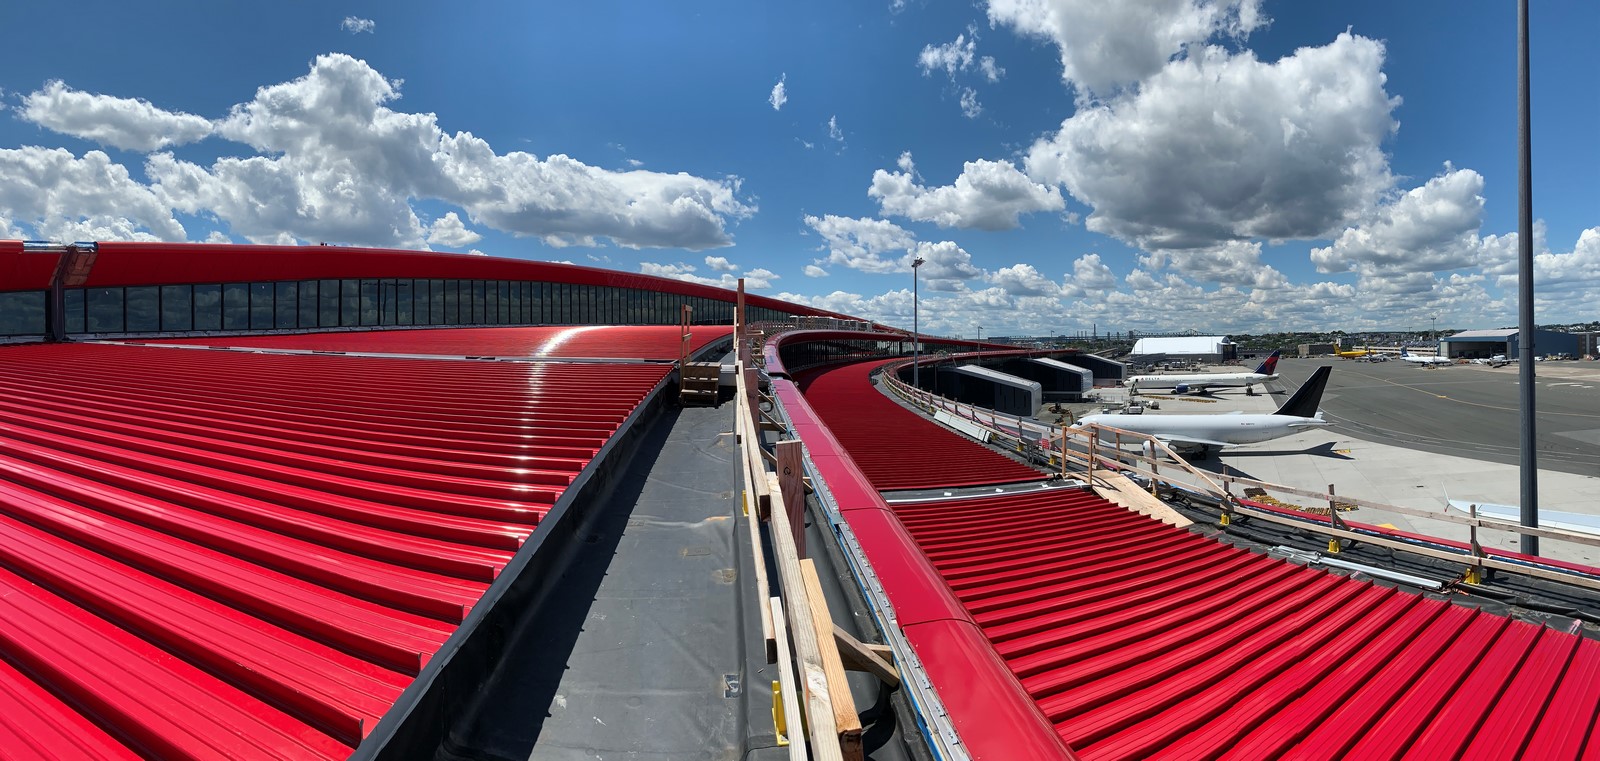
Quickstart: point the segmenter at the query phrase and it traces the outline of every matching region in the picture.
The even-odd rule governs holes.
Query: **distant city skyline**
[[[15,34],[0,91],[0,237],[339,244],[457,251],[581,264],[727,286],[743,276],[751,291],[910,328],[913,259],[919,257],[922,329],[943,336],[1073,334],[1099,324],[1150,332],[1254,333],[1412,324],[1488,328],[1516,323],[1516,24],[1514,4],[1428,2],[1308,4],[1246,0],[1171,0],[1114,4],[1077,0],[989,0],[975,4],[829,1],[803,4],[481,3],[444,10],[411,2],[258,7],[223,4],[154,11],[113,3],[7,5],[0,19]],[[1600,141],[1596,141],[1599,4],[1540,3],[1531,10],[1538,323],[1594,321],[1600,294]]]

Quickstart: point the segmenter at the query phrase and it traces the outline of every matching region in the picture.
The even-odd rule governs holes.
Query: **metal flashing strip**
[[[885,497],[885,502],[891,505],[904,504],[922,504],[966,500],[978,497],[1001,495],[1019,495],[1063,489],[1084,489],[1090,486],[1089,482],[1073,479],[1037,482],[1026,487],[1009,489],[1000,487],[972,488],[960,490],[949,490],[935,496],[910,496],[893,498]]]
[[[818,501],[864,597],[868,603],[872,617],[901,667],[902,683],[910,688],[906,692],[923,737],[936,758],[952,761],[965,761],[971,758],[955,729],[947,711],[921,661],[902,633],[897,616],[880,581],[850,527],[838,510],[836,500],[812,459],[809,450],[802,448],[805,470],[810,475]],[[774,410],[787,422],[781,400],[773,397]]]

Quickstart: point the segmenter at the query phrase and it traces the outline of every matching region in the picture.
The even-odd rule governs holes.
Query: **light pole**
[[[1437,357],[1439,341],[1438,343],[1437,324],[1437,315],[1432,315],[1432,339],[1435,343],[1435,354]]]
[[[918,294],[918,273],[920,266],[926,261],[921,257],[917,257],[912,262],[914,286],[914,296],[913,303],[914,313],[913,342],[914,348],[913,385],[920,389],[920,369],[919,365],[920,355],[919,299]]]

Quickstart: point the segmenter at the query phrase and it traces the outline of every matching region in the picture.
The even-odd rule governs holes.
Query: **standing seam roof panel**
[[[902,360],[892,359],[833,366],[802,372],[794,379],[809,402],[853,460],[877,489],[884,491],[957,487],[1041,480],[1047,475],[995,452],[974,441],[962,439],[883,395],[871,384],[870,373],[884,365]]]
[[[79,344],[0,347],[0,667],[0,740],[8,756],[343,757],[361,740],[453,630],[577,472],[672,368],[664,364],[512,363],[232,352]]]
[[[1160,524],[1078,490],[1048,491],[891,505],[1069,747],[1083,759],[1162,758],[1427,758],[1459,756],[1573,758],[1588,741],[1600,704],[1600,644],[1558,631],[1287,563]],[[1033,590],[1020,583],[1025,566],[992,560],[1047,529],[1052,541],[1034,550],[1032,573],[1051,587]],[[1138,539],[1109,555],[1097,552],[1120,535]]]

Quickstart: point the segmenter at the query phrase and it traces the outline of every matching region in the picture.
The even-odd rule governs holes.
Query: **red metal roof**
[[[506,363],[182,350],[131,346],[60,344],[0,348],[0,756],[343,757],[361,740],[459,623],[555,500],[635,407],[671,370],[664,364]]]
[[[808,402],[876,488],[885,491],[969,486],[1045,479],[1044,474],[993,451],[973,441],[955,435],[882,394],[871,384],[870,372],[888,363],[904,361],[899,358],[825,367],[799,373],[796,381]]]
[[[1600,642],[1273,559],[1161,524],[1081,491],[1052,491],[892,506],[893,510],[1060,736],[1080,758],[1453,758],[1458,757],[1572,759],[1600,752],[1600,737],[1591,731],[1600,707]]]
[[[678,359],[681,333],[678,326],[627,326],[623,327],[589,326],[545,326],[423,329],[237,336],[140,340],[141,343],[170,343],[277,349],[466,356],[521,357],[597,357],[651,359]],[[691,331],[691,354],[716,341],[727,339],[732,334],[732,326],[694,326]]]
[[[495,279],[555,282],[641,289],[734,302],[736,293],[728,289],[663,277],[552,262],[423,251],[325,246],[296,246],[152,242],[103,242],[96,244],[99,254],[89,275],[88,287],[301,280],[328,278],[372,278]],[[45,289],[59,254],[46,251],[24,251],[21,241],[0,241],[0,291]],[[755,294],[746,294],[747,305],[793,314],[838,317],[848,316]]]

